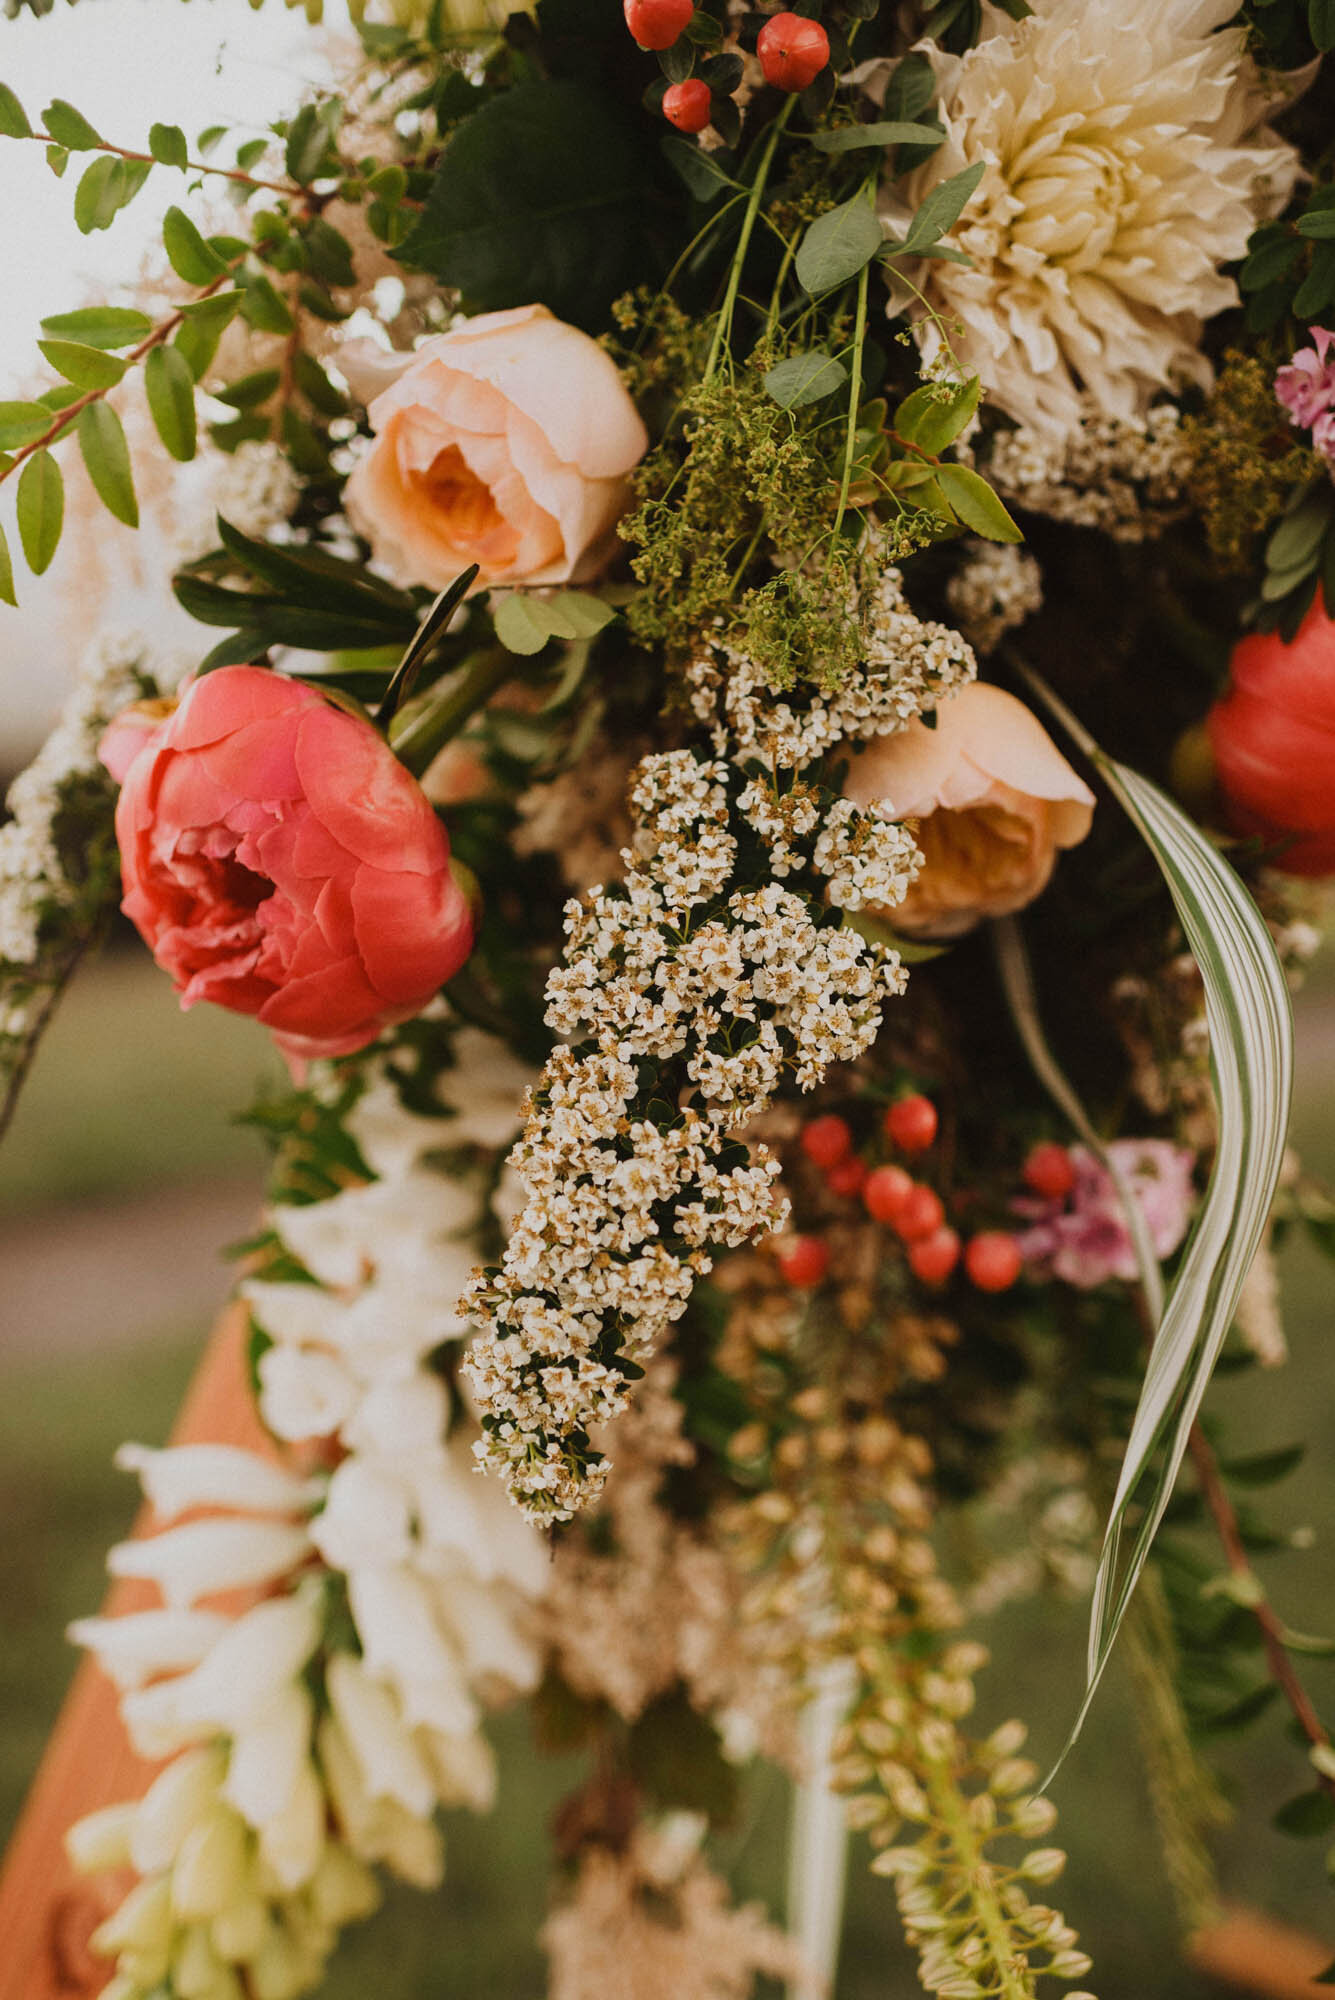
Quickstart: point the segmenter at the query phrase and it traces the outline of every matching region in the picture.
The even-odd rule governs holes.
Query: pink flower
[[[1331,455],[1332,429],[1328,415],[1335,406],[1335,362],[1328,360],[1328,353],[1335,334],[1323,328],[1311,327],[1313,346],[1297,349],[1289,363],[1278,369],[1275,379],[1275,394],[1295,426],[1314,430],[1313,447],[1327,456]],[[1320,423],[1322,436],[1317,437],[1315,428]]]
[[[125,891],[122,905],[189,1007],[204,999],[263,1021],[285,1053],[296,1059],[349,1053],[420,1010],[469,955],[473,930],[467,901],[450,874],[447,836],[419,787],[370,724],[328,703],[316,690],[260,668],[234,665],[206,675],[189,687],[175,713],[148,736],[125,768],[116,817]],[[109,746],[114,756],[128,746],[121,731]]]
[[[1077,1171],[1075,1186],[1065,1201],[1048,1201],[1026,1197],[1012,1203],[1015,1212],[1033,1221],[1016,1239],[1023,1257],[1041,1273],[1082,1289],[1092,1289],[1110,1279],[1133,1282],[1139,1275],[1133,1244],[1112,1176],[1088,1149],[1075,1145],[1070,1154]],[[1165,1140],[1114,1140],[1107,1150],[1128,1180],[1144,1216],[1156,1255],[1163,1259],[1184,1239],[1194,1203],[1193,1154]]]
[[[554,584],[590,574],[606,559],[629,492],[626,476],[648,448],[648,436],[608,354],[585,334],[537,305],[477,316],[426,342],[409,356],[368,358],[347,350],[345,370],[356,392],[372,395],[367,411],[376,439],[347,482],[347,514],[370,541],[379,564],[398,583],[440,589],[471,563],[480,564],[480,584]]]
[[[916,835],[925,863],[904,900],[887,913],[896,928],[911,936],[946,938],[963,934],[985,917],[1011,913],[1031,903],[1048,884],[1058,851],[1082,841],[1091,823],[1094,795],[1062,756],[1034,715],[1017,698],[990,684],[971,683],[940,705],[934,729],[916,719],[854,754],[845,786],[846,795],[861,807],[876,803],[896,817],[919,820]]]

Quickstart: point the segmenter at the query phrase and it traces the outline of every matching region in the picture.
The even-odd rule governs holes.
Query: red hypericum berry
[[[1061,1200],[1070,1194],[1076,1179],[1076,1168],[1068,1149],[1055,1142],[1043,1142],[1033,1147],[1026,1159],[1022,1171],[1023,1181],[1034,1191],[1050,1199]]]
[[[811,1236],[798,1236],[788,1240],[777,1259],[779,1272],[787,1284],[799,1288],[812,1288],[819,1285],[825,1276],[829,1262],[829,1248],[822,1239]]]
[[[884,1116],[884,1130],[894,1145],[902,1151],[911,1154],[927,1150],[935,1140],[938,1128],[938,1114],[930,1099],[919,1093],[898,1099],[889,1106]]]
[[[952,1275],[961,1253],[961,1239],[951,1227],[943,1226],[931,1235],[911,1243],[907,1252],[907,1261],[915,1276],[925,1283],[942,1284]]]
[[[930,1237],[943,1227],[945,1211],[940,1197],[929,1187],[921,1183],[912,1183],[891,1226],[905,1243],[913,1243]]]
[[[850,1198],[861,1194],[869,1177],[869,1171],[865,1162],[856,1155],[827,1170],[826,1183],[831,1192],[838,1197]]]
[[[694,14],[694,0],[623,0],[623,9],[628,28],[637,44],[643,49],[659,51],[674,46]]]
[[[813,1119],[804,1126],[799,1141],[802,1151],[813,1164],[823,1169],[831,1169],[847,1159],[852,1150],[852,1133],[846,1121],[837,1115],[827,1114]]]
[[[761,30],[757,42],[757,53],[766,81],[778,89],[791,93],[803,91],[828,64],[830,57],[828,36],[820,24],[791,12],[782,12],[771,17]]]
[[[691,78],[670,86],[663,95],[662,110],[665,117],[680,131],[693,134],[702,131],[710,122],[712,107],[711,93],[708,84],[699,78]]]
[[[992,1293],[1002,1292],[1014,1285],[1022,1270],[1022,1256],[1014,1236],[1004,1231],[985,1231],[973,1237],[966,1246],[964,1253],[965,1270],[972,1283],[981,1290]]]
[[[895,1225],[905,1202],[912,1193],[915,1185],[906,1171],[896,1165],[879,1166],[869,1173],[862,1189],[863,1202],[870,1216],[878,1222]]]

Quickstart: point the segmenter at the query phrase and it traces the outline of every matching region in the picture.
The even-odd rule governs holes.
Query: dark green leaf
[[[437,596],[393,674],[375,718],[378,727],[387,732],[396,712],[411,692],[414,681],[436,641],[443,636],[450,620],[477,579],[480,567],[474,562]]]
[[[57,548],[62,530],[64,501],[63,480],[58,463],[49,451],[43,450],[34,454],[25,465],[19,479],[16,508],[18,525],[26,560],[33,573],[39,575],[46,570]]]
[[[406,629],[411,634],[418,622],[411,597],[368,572],[359,564],[335,557],[320,548],[286,546],[282,548],[245,535],[220,516],[217,523],[222,548],[247,570],[295,604],[344,612],[364,620],[380,619],[383,628],[374,644],[394,639]]]
[[[297,387],[314,409],[326,416],[342,415],[348,407],[346,398],[335,386],[319,363],[303,350],[298,350],[292,360],[292,375]]]
[[[781,408],[792,410],[804,407],[822,399],[848,383],[848,370],[842,363],[823,353],[813,353],[789,357],[768,370],[762,380],[766,391]]]
[[[1290,272],[1301,253],[1301,246],[1296,237],[1285,231],[1276,237],[1260,244],[1248,255],[1239,272],[1239,283],[1245,292],[1256,292],[1284,277]]]
[[[42,404],[14,401],[0,402],[0,449],[9,450],[22,449],[43,435],[51,425],[51,411]]]
[[[974,376],[961,383],[923,384],[901,403],[895,412],[894,429],[903,438],[931,456],[935,456],[948,447],[965,428],[977,408],[981,391],[980,379]]]
[[[1335,0],[1309,0],[1308,14],[1309,30],[1313,43],[1319,51],[1325,52],[1335,49]]]
[[[290,311],[270,281],[261,274],[245,273],[240,279],[242,317],[258,331],[285,334],[292,332],[293,323]]]
[[[1301,236],[1314,239],[1326,239],[1335,237],[1335,209],[1326,208],[1305,214],[1298,218],[1296,226]]]
[[[744,65],[740,56],[733,54],[721,54],[707,59],[701,64],[699,74],[715,95],[731,96],[740,85],[744,72]]]
[[[80,390],[101,389],[113,386],[123,377],[127,363],[95,347],[82,343],[58,340],[38,341],[39,351],[56,370]]]
[[[341,121],[342,107],[338,98],[326,98],[318,103],[304,105],[290,124],[285,149],[285,169],[293,180],[305,185],[322,176],[337,172],[339,164],[333,141]]]
[[[152,330],[152,321],[143,313],[130,309],[100,306],[47,317],[41,323],[43,331],[51,337],[75,340],[94,347],[112,350],[131,346],[146,337]]]
[[[1309,271],[1293,299],[1292,310],[1298,318],[1311,320],[1335,302],[1335,242],[1328,241],[1316,243]]]
[[[0,525],[0,599],[12,606],[16,606],[18,601],[15,591],[12,562],[7,540],[2,525]]]
[[[43,115],[44,128],[53,140],[69,151],[94,150],[103,143],[100,136],[89,122],[72,106],[60,99],[54,99],[48,106]]]
[[[1275,1813],[1272,1822],[1277,1830],[1296,1837],[1315,1837],[1327,1834],[1335,1827],[1335,1800],[1323,1789],[1315,1789],[1293,1797]]]
[[[921,123],[885,120],[870,124],[846,127],[814,134],[812,144],[820,151],[831,154],[839,154],[866,147],[882,149],[894,145],[906,144],[923,145],[933,148],[940,144],[944,136],[943,129]]]
[[[134,491],[128,448],[120,419],[104,400],[87,405],[79,415],[77,432],[81,453],[92,484],[105,505],[115,518],[132,527],[138,526],[138,509]]]
[[[188,148],[185,134],[178,126],[154,122],[149,133],[149,149],[155,160],[165,165],[182,169],[188,166]]]
[[[683,37],[670,46],[657,52],[657,58],[664,77],[671,83],[682,82],[691,76],[694,64],[694,52],[689,40]]]
[[[694,197],[701,201],[712,201],[724,187],[736,188],[737,184],[716,161],[714,156],[676,135],[668,135],[660,142],[663,155]]]
[[[880,223],[861,190],[854,197],[816,218],[807,230],[796,254],[795,271],[800,283],[810,296],[819,296],[854,278],[885,243]]]
[[[318,478],[328,475],[331,469],[326,446],[314,427],[290,404],[281,411],[281,433],[284,449],[295,470],[305,476]]]
[[[915,213],[901,248],[904,252],[917,251],[935,243],[953,226],[963,212],[985,173],[985,162],[978,161],[931,190]]]
[[[26,113],[16,95],[7,85],[0,83],[0,135],[21,138],[30,137],[32,129]],[[14,602],[12,594],[7,601]]]
[[[1231,1483],[1252,1487],[1264,1486],[1280,1481],[1295,1469],[1305,1455],[1305,1445],[1299,1444],[1290,1447],[1244,1457],[1222,1461],[1221,1469]]]
[[[163,219],[162,230],[164,246],[173,269],[184,282],[194,286],[206,286],[226,271],[226,263],[206,242],[191,218],[179,206],[168,207]]]
[[[355,284],[355,274],[350,247],[343,234],[321,217],[314,217],[305,228],[302,235],[309,254],[311,272],[325,285],[347,287]]]
[[[1195,1726],[1201,1733],[1213,1735],[1231,1733],[1245,1728],[1269,1707],[1279,1691],[1275,1683],[1266,1681],[1225,1708],[1195,1717]]]
[[[944,464],[937,469],[936,478],[950,506],[962,523],[987,540],[1006,543],[1019,543],[1025,538],[995,492],[981,476],[971,468],[956,464]]]
[[[225,387],[212,392],[217,399],[236,409],[244,410],[258,407],[268,400],[277,389],[280,379],[280,371],[272,368],[257,371],[232,382]]]
[[[603,326],[610,302],[641,276],[645,266],[645,168],[636,131],[604,92],[561,78],[526,82],[491,99],[455,130],[447,142],[424,209],[399,256],[461,291],[472,308],[483,311],[540,302],[561,318],[589,330]]]
[[[158,346],[146,358],[144,377],[146,395],[151,415],[162,441],[173,458],[183,462],[195,457],[197,432],[193,375],[187,361],[175,347]]]
[[[1335,500],[1328,487],[1324,485],[1317,492],[1310,494],[1284,516],[1272,534],[1266,548],[1266,561],[1269,568],[1278,571],[1307,566],[1314,560],[1332,517]]]
[[[930,58],[920,50],[907,55],[895,66],[887,87],[883,107],[887,120],[898,122],[913,122],[932,103],[936,87],[935,74]]]

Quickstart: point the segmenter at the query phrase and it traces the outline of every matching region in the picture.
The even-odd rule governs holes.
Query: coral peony
[[[124,769],[116,820],[125,892],[122,906],[176,985],[186,1007],[204,999],[260,1019],[291,1058],[334,1056],[360,1049],[389,1025],[418,1012],[469,955],[472,928],[467,902],[450,874],[448,839],[423,793],[370,724],[330,704],[316,690],[257,667],[233,665],[200,678]],[[108,749],[125,748],[124,731]]]
[[[1036,0],[1035,10],[1019,21],[988,4],[982,39],[961,57],[930,47],[947,138],[903,188],[887,185],[887,215],[895,227],[937,184],[976,162],[985,162],[984,178],[953,237],[970,264],[931,263],[921,281],[933,313],[920,319],[917,336],[930,358],[948,344],[959,366],[979,373],[992,402],[1023,423],[1061,436],[1073,430],[1085,410],[1132,421],[1143,416],[1153,390],[1179,380],[1209,381],[1209,367],[1198,349],[1202,322],[1237,302],[1237,287],[1221,268],[1241,257],[1257,221],[1280,207],[1297,174],[1295,150],[1258,126],[1266,106],[1236,18],[1236,0]]]
[[[906,935],[940,938],[959,936],[985,917],[1010,913],[1030,903],[1049,882],[1058,849],[1076,845],[1088,832],[1095,798],[1023,703],[994,685],[973,682],[940,706],[934,730],[919,720],[855,753],[845,786],[846,795],[863,808],[874,803],[898,817],[919,819],[916,835],[925,863],[905,898],[888,913]]]
[[[1272,633],[1250,635],[1236,646],[1230,664],[1231,686],[1209,715],[1206,725],[1219,783],[1235,830],[1286,843],[1272,864],[1291,874],[1318,876],[1335,873],[1335,624],[1317,596],[1291,644]]]
[[[590,337],[537,305],[476,316],[427,341],[412,354],[393,358],[344,350],[345,370],[356,392],[371,395],[367,412],[376,439],[347,482],[347,514],[370,542],[380,566],[399,584],[442,588],[471,563],[480,565],[480,584],[555,584],[590,574],[606,556],[629,492],[625,478],[647,449],[647,433],[608,356]]]

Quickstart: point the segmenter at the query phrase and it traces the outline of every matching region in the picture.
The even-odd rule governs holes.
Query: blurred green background
[[[129,1525],[135,1493],[109,1461],[122,1438],[163,1439],[228,1280],[220,1248],[243,1233],[259,1198],[264,1157],[256,1137],[230,1120],[273,1064],[266,1037],[250,1024],[206,1008],[181,1017],[167,983],[140,953],[124,950],[84,973],[54,1026],[0,1160],[0,1599],[0,1829],[11,1827],[75,1662],[62,1637],[66,1621],[98,1604],[105,1547]],[[348,1937],[328,1990],[333,2000],[540,1999],[545,1975],[535,1940],[547,1899],[546,1822],[572,1771],[535,1754],[522,1716],[501,1723],[502,1803],[490,1820],[455,1819],[447,1885],[434,1897],[395,1893],[380,1916]],[[1203,2000],[1222,1991],[1182,1967],[1122,1677],[1114,1668],[1088,1729],[1055,1788],[1069,1872],[1055,1895],[1096,1960],[1091,1983],[1105,2000]],[[1333,1271],[1302,1241],[1284,1250],[1286,1320],[1294,1358],[1287,1369],[1220,1385],[1214,1393],[1249,1451],[1309,1439],[1309,1459],[1265,1504],[1280,1525],[1314,1530],[1314,1547],[1261,1562],[1282,1616],[1303,1630],[1335,1631],[1335,1551],[1328,1528],[1335,1500],[1335,1357],[1330,1347]],[[1273,1712],[1218,1760],[1249,1810],[1218,1842],[1223,1889],[1335,1941],[1335,1894],[1323,1871],[1323,1841],[1296,1842],[1270,1831],[1270,1812],[1304,1784],[1304,1759]],[[985,1632],[995,1661],[983,1684],[989,1715],[1025,1714],[1039,1758],[1055,1753],[1080,1688],[1084,1609],[1045,1602],[1001,1615]],[[1327,959],[1299,998],[1299,1084],[1293,1139],[1310,1170],[1335,1180],[1335,959]],[[838,2000],[903,2000],[920,1989],[897,1932],[890,1886],[868,1876],[855,1850]],[[780,1907],[788,1804],[783,1784],[771,1773],[751,1784],[742,1821],[719,1850],[739,1888]],[[1304,1660],[1303,1673],[1327,1713],[1335,1709],[1331,1663]]]

